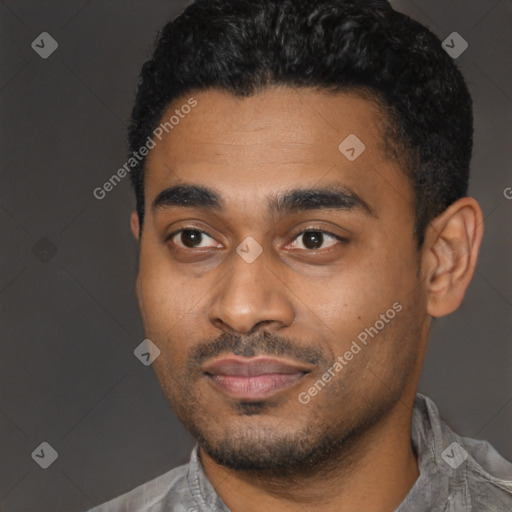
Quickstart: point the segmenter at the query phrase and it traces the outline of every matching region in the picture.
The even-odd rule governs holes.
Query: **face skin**
[[[424,247],[418,251],[413,232],[415,221],[412,186],[397,162],[386,154],[376,105],[353,93],[326,94],[304,89],[277,87],[243,100],[224,92],[208,90],[188,95],[170,104],[166,119],[193,95],[198,104],[150,153],[146,162],[144,227],[140,243],[140,268],[136,289],[147,336],[162,350],[153,365],[163,391],[181,421],[199,441],[202,464],[215,489],[232,512],[259,510],[266,505],[277,511],[306,510],[395,510],[419,476],[410,438],[411,413],[421,371],[432,316],[444,316],[458,308],[472,275],[483,230],[480,207],[471,197],[460,200],[438,217],[427,230]],[[208,376],[209,365],[224,358],[247,361],[265,356],[293,365],[294,375],[282,378],[287,385],[267,394],[258,393],[270,380],[252,380],[251,394],[241,395],[218,385],[230,378]],[[331,202],[296,201],[296,209],[269,209],[269,204],[299,188],[331,193]],[[365,144],[365,150],[352,162],[337,147],[351,133]],[[210,196],[189,193],[184,200],[166,190],[179,185],[208,188]],[[333,207],[332,191],[345,192],[343,207]],[[253,262],[246,261],[241,250],[262,251]],[[331,378],[315,392],[311,390],[327,371]],[[375,329],[363,345],[357,336],[371,327]],[[140,232],[136,213],[132,214],[132,229],[136,238]],[[345,358],[356,340],[360,350]],[[343,358],[342,370],[333,366]]]

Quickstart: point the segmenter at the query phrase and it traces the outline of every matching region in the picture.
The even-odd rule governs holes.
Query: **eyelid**
[[[348,241],[348,239],[328,230],[324,228],[316,227],[312,226],[307,228],[306,228],[299,231],[295,234],[293,235],[294,239],[298,237],[298,236],[308,232],[319,232],[333,237],[343,241]]]
[[[322,233],[323,235],[327,235],[339,241],[337,242],[345,243],[349,241],[348,239],[330,231],[324,228],[316,227],[312,226],[301,230],[294,234],[290,243],[292,243],[302,235],[309,232]],[[332,249],[332,246],[324,249],[306,249],[307,252],[326,252]]]
[[[190,227],[184,226],[179,229],[174,231],[168,235],[166,236],[164,241],[167,242],[171,240],[178,234],[185,231],[194,231],[202,234],[207,236],[212,239],[215,240],[215,238],[207,232],[203,230],[196,227]],[[198,249],[209,249],[204,247],[193,249],[195,248],[190,248],[179,246],[180,248],[184,250],[188,250],[192,251]]]

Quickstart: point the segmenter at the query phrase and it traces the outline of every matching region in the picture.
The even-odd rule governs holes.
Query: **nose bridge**
[[[250,332],[258,324],[274,324],[274,329],[293,323],[293,308],[280,280],[276,276],[276,272],[272,270],[270,254],[266,253],[257,241],[251,237],[247,237],[237,248],[232,257],[232,267],[226,278],[222,280],[211,302],[208,313],[210,321],[218,327],[227,328],[242,333]]]

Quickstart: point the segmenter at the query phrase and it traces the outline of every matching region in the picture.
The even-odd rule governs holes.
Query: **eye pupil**
[[[323,234],[319,232],[310,231],[303,234],[304,240],[304,246],[309,249],[317,249],[321,247],[323,243]]]
[[[183,244],[187,247],[191,248],[195,247],[194,243],[201,243],[202,233],[196,230],[184,230],[181,234],[181,240]]]

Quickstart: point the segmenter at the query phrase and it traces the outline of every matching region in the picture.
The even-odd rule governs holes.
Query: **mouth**
[[[225,358],[219,359],[207,364],[201,369],[216,390],[232,398],[242,400],[261,400],[272,396],[298,383],[304,376],[312,371],[311,366],[294,361],[261,356],[257,357],[245,358],[238,356],[232,356]]]

